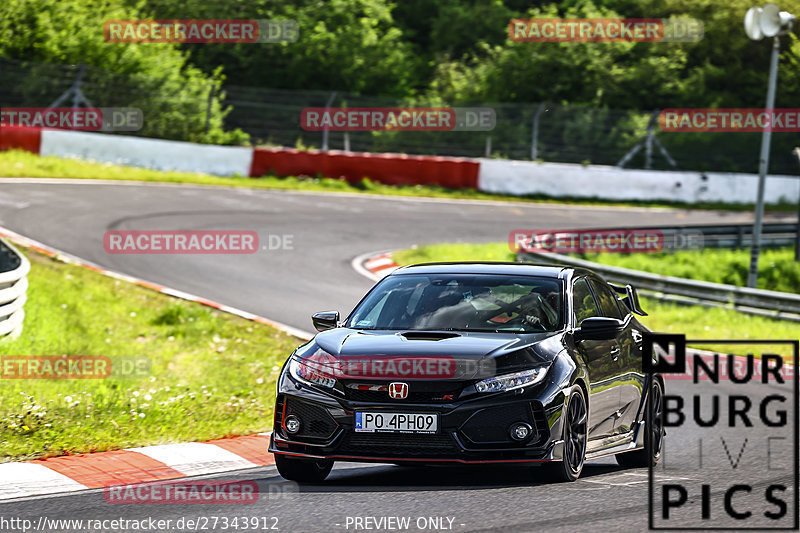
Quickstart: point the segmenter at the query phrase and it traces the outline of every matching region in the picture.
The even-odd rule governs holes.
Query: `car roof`
[[[440,262],[416,264],[398,268],[391,275],[432,274],[487,274],[510,275],[524,275],[562,279],[567,278],[575,271],[584,269],[555,265],[545,265],[529,263],[509,262]]]

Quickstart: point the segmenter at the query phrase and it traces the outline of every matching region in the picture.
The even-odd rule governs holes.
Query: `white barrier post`
[[[8,242],[0,238],[0,340],[17,337],[21,333],[24,319],[24,311],[23,307],[26,300],[28,284],[27,276],[30,270],[30,261]]]

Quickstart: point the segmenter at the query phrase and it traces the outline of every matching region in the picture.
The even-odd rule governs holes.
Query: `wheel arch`
[[[580,377],[576,378],[573,384],[579,386],[583,392],[587,411],[587,415],[590,409],[589,392],[588,387],[583,376],[578,376]]]

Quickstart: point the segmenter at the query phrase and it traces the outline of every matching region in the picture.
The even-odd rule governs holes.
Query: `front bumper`
[[[553,397],[549,403],[543,403],[536,391],[513,391],[473,397],[468,400],[443,403],[356,402],[326,394],[307,386],[287,386],[283,385],[277,397],[275,424],[269,447],[270,452],[300,458],[363,462],[400,463],[502,463],[551,461],[561,459],[562,440],[552,436],[560,436],[563,397]],[[355,411],[421,413],[439,413],[439,431],[435,434],[392,433],[367,433],[355,431]],[[525,441],[514,441],[508,429],[517,422],[524,422],[534,429]],[[301,431],[291,436],[283,426],[283,421],[289,414],[301,418]]]

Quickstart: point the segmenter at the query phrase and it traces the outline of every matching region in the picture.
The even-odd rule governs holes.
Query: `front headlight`
[[[330,360],[326,360],[331,357],[325,354],[320,358],[317,353],[310,357],[304,358],[296,355],[292,355],[288,367],[290,375],[298,381],[311,385],[315,385],[330,388],[334,388],[336,382],[335,377],[335,369]]]
[[[540,367],[533,369],[527,370],[520,372],[489,378],[479,382],[475,385],[478,392],[486,393],[512,390],[535,384],[543,380],[547,372],[547,367]]]

